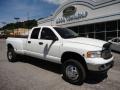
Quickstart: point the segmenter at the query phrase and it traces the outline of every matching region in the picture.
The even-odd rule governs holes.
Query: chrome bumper
[[[93,71],[106,71],[110,69],[114,64],[113,57],[110,59],[109,58],[108,62],[104,63],[99,63],[99,62],[95,64],[91,63],[87,63],[88,70]],[[108,60],[106,60],[104,60],[106,61]]]
[[[97,65],[88,64],[88,70],[93,71],[106,71],[110,69],[110,67],[111,69],[114,64],[114,62],[112,61],[110,62],[105,64],[101,64]]]

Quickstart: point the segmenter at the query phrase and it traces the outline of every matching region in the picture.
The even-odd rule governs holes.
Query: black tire
[[[86,77],[86,73],[85,69],[82,64],[78,61],[73,59],[72,59],[65,61],[63,64],[63,78],[68,81],[68,82],[72,84],[79,85],[83,84],[84,81]],[[73,70],[71,72],[71,69],[75,69]],[[72,72],[72,74],[69,73]],[[75,77],[74,75],[75,73]]]
[[[16,57],[17,59],[17,54],[15,52],[13,48],[9,49],[8,49],[7,53],[7,57],[10,63],[11,62],[16,62],[17,61]]]

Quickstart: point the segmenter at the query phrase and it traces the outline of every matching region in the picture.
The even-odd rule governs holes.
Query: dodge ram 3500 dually
[[[7,56],[9,61],[11,62],[15,62],[18,55],[25,55],[37,58],[44,60],[46,60],[57,63],[62,64],[63,68],[63,77],[69,82],[74,84],[83,83],[87,75],[87,71],[103,72],[107,72],[113,65],[113,57],[111,53],[110,47],[110,43],[105,42],[105,41],[89,38],[80,37],[73,31],[69,29],[55,26],[38,26],[38,27],[31,28],[33,29],[29,32],[29,34],[28,38],[7,38],[6,42],[7,46]]]

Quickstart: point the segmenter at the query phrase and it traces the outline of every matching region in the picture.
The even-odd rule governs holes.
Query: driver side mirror
[[[51,40],[56,41],[59,39],[56,37],[51,37]]]

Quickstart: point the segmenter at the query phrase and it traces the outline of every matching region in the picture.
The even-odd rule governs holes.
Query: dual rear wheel
[[[15,52],[13,48],[9,48],[11,49],[8,49],[7,53],[7,57],[10,62],[16,62],[17,61],[16,57],[17,59],[17,54]]]

